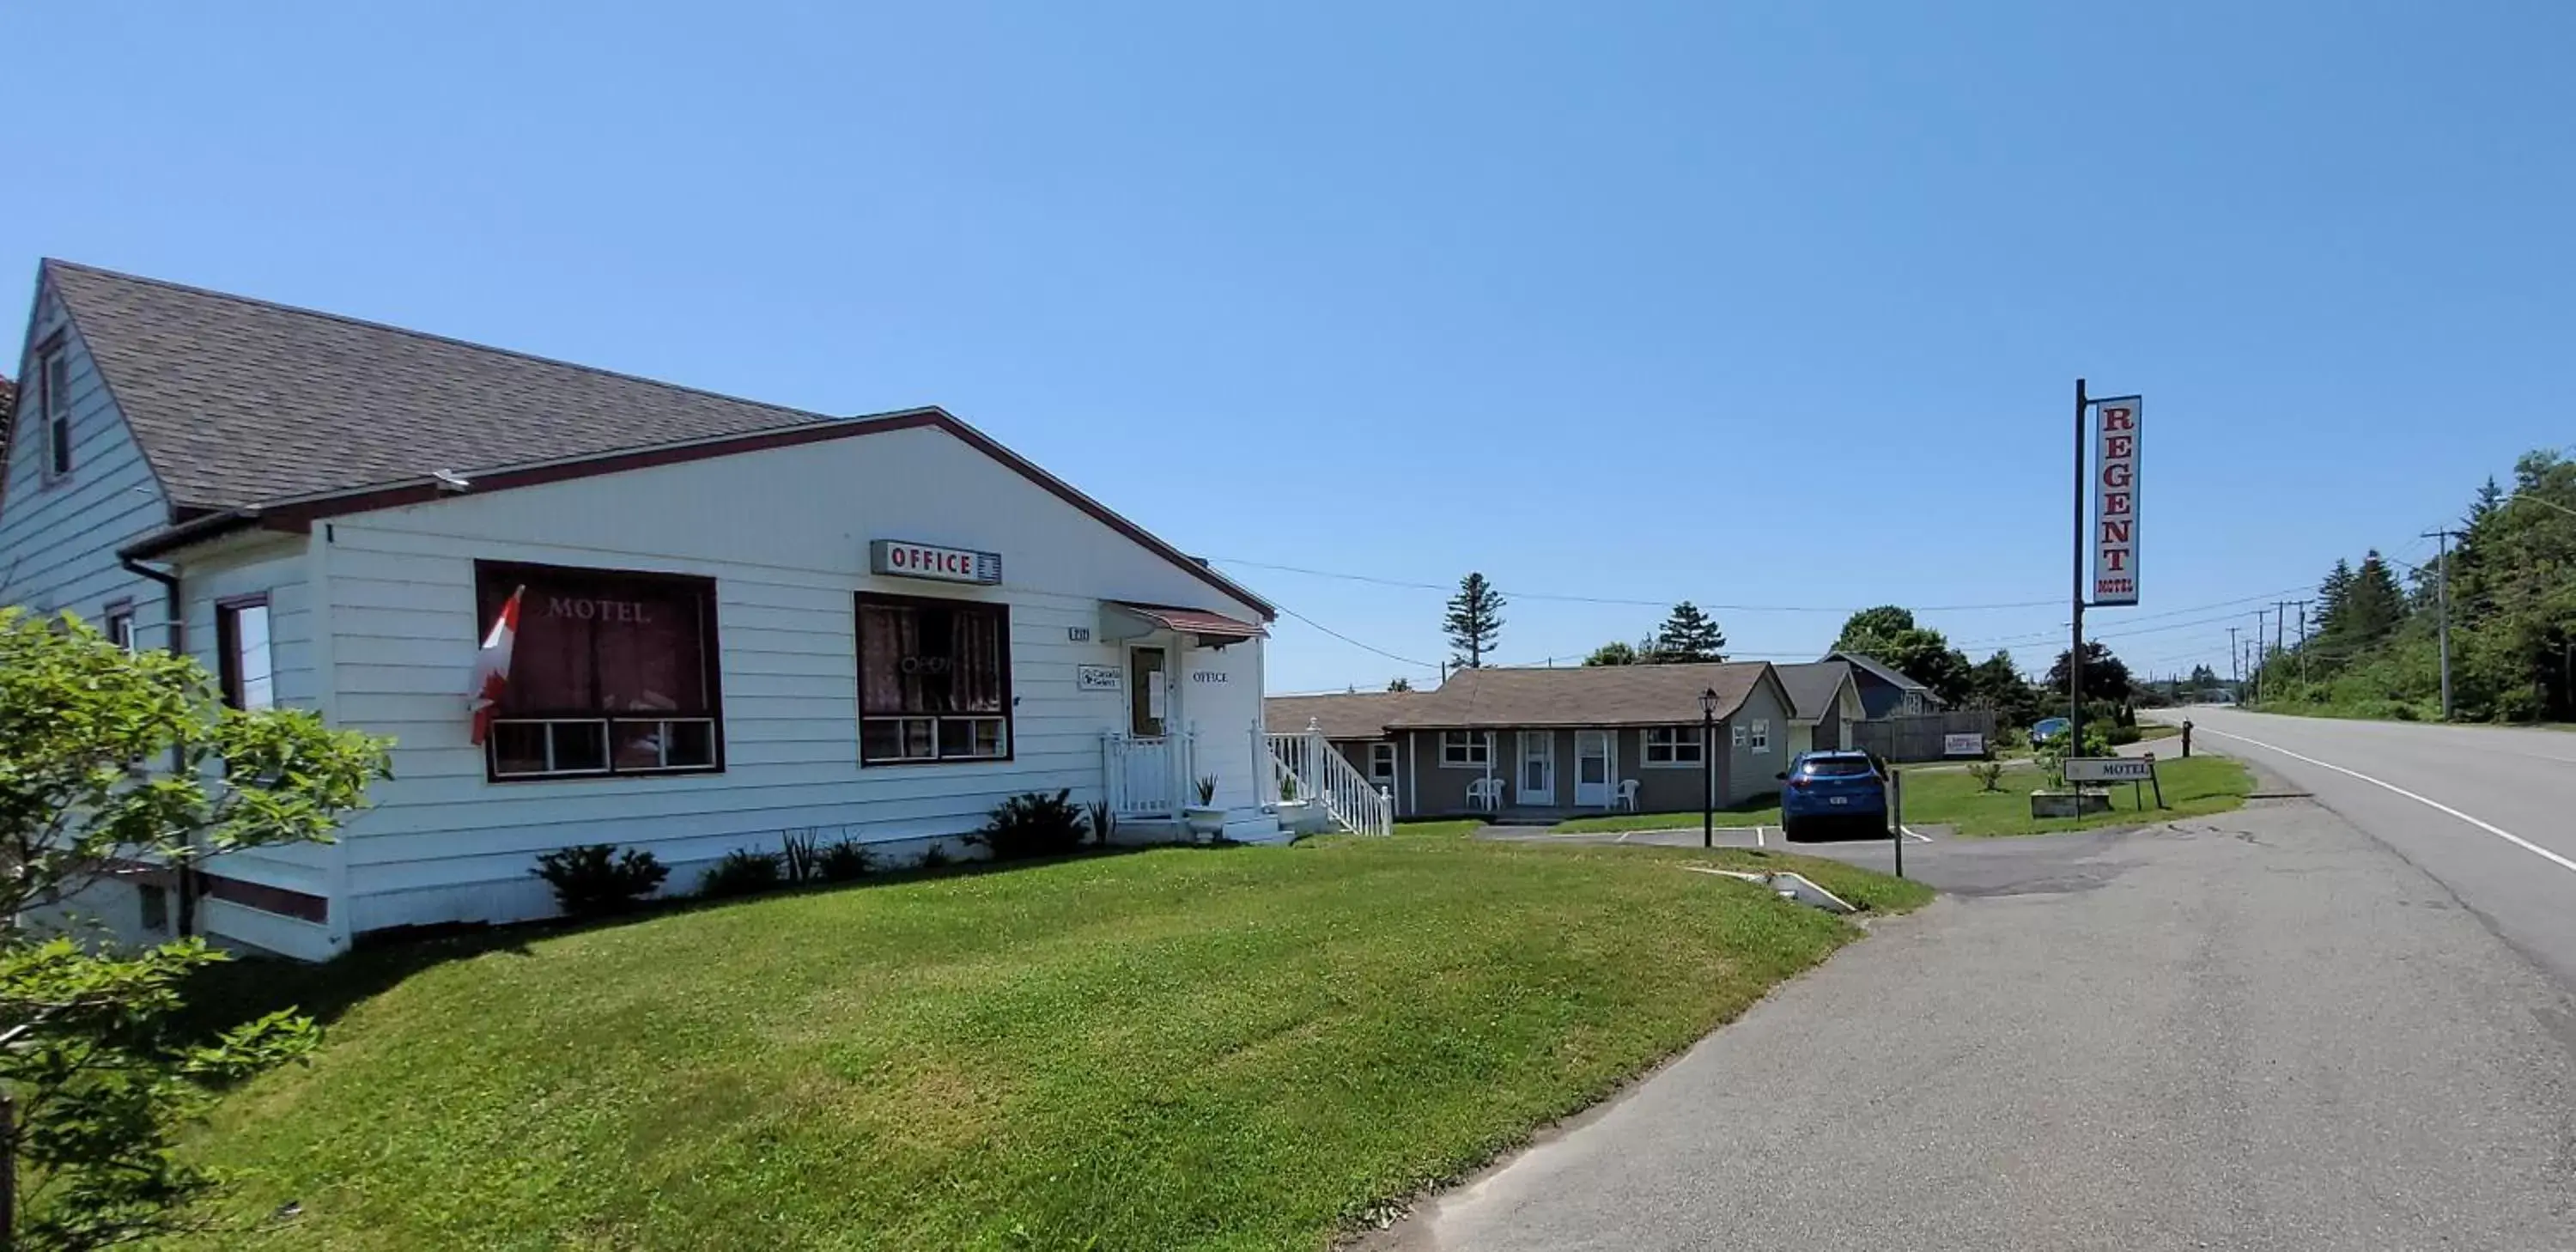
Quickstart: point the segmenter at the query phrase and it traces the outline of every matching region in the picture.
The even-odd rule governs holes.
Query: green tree
[[[1965,683],[1964,706],[1991,709],[1997,713],[2000,724],[2011,727],[2025,727],[2039,720],[2040,698],[2021,674],[2008,651],[1998,650],[1987,659],[1969,668]]]
[[[1612,641],[1597,648],[1584,659],[1583,665],[1589,667],[1621,666],[1639,664],[1638,648],[1623,641]]]
[[[1408,678],[1402,676],[1398,676],[1389,680],[1385,690],[1390,693],[1401,692],[1409,692],[1414,689]]]
[[[2087,701],[2100,700],[2126,705],[2134,695],[2133,680],[2126,664],[2118,659],[2104,643],[2089,639],[2085,644],[2082,691]],[[2068,687],[2070,653],[2062,650],[2044,680],[2047,689],[2062,696]]]
[[[1882,605],[1858,611],[1848,617],[1831,650],[1864,654],[1885,662],[1885,654],[1896,635],[1917,629],[1917,622],[1911,611],[1895,605]]]
[[[1459,592],[1447,602],[1443,625],[1453,652],[1453,663],[1468,668],[1479,668],[1496,644],[1503,621],[1500,615],[1507,601],[1479,572],[1471,572],[1461,579]]]
[[[212,1100],[211,1088],[307,1053],[319,1035],[310,1021],[281,1011],[209,1039],[189,1037],[176,1024],[188,975],[227,958],[193,937],[136,950],[72,939],[77,896],[123,866],[177,867],[221,852],[326,839],[385,769],[385,741],[327,728],[311,711],[225,709],[201,667],[163,652],[131,653],[71,617],[51,621],[0,608],[0,858],[12,871],[0,877],[0,1084],[13,1115],[5,1134],[16,1157],[14,1221],[7,1246],[17,1252],[103,1248],[191,1228],[221,1179],[175,1153],[175,1137]]]
[[[1724,661],[1723,650],[1727,641],[1717,622],[1687,600],[1675,605],[1654,636],[1652,663],[1702,663]]]

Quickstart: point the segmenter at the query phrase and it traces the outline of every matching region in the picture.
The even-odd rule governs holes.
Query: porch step
[[[1275,815],[1266,812],[1239,816],[1230,816],[1223,830],[1224,837],[1235,842],[1249,844],[1280,844],[1290,842],[1292,837],[1282,828]]]

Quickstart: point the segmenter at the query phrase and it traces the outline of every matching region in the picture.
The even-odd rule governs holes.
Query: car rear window
[[[1862,758],[1820,758],[1806,761],[1802,767],[1803,772],[1812,777],[1850,777],[1867,775],[1873,772],[1870,762]]]

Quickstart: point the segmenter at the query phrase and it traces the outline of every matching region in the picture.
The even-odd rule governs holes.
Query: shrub
[[[941,843],[934,841],[926,845],[914,865],[921,870],[934,870],[950,865],[952,858]]]
[[[1294,803],[1297,799],[1298,789],[1295,775],[1283,772],[1280,776],[1279,787],[1279,798],[1282,803]]]
[[[777,854],[738,849],[728,853],[706,871],[700,881],[699,895],[709,898],[723,898],[751,894],[778,887],[782,880],[782,868]]]
[[[817,880],[820,876],[817,860],[818,854],[815,835],[811,830],[790,830],[782,833],[782,848],[778,858],[785,882],[795,884]]]
[[[1967,772],[1980,783],[1982,792],[2000,791],[1999,781],[2004,769],[2001,762],[1989,762],[1974,763],[1967,767]]]
[[[1106,846],[1115,832],[1116,814],[1106,800],[1091,803],[1086,809],[1086,821],[1094,846]]]
[[[854,840],[843,839],[821,849],[814,859],[814,870],[824,882],[847,882],[866,875],[874,868],[874,855],[868,848]]]
[[[2142,738],[2142,731],[2133,723],[2112,726],[2106,737],[2107,744],[2114,747],[2139,742]]]
[[[1083,810],[1069,801],[1069,790],[1060,790],[1052,795],[1036,792],[1011,797],[995,808],[984,829],[969,839],[989,849],[996,861],[1065,854],[1078,850],[1084,840]]]
[[[611,844],[574,845],[542,855],[531,873],[550,884],[562,913],[577,918],[605,916],[627,911],[659,888],[670,872],[652,853],[628,848],[620,855]]]

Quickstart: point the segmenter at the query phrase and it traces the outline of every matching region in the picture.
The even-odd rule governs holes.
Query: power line
[[[1454,585],[1387,578],[1377,576],[1269,563],[1213,555],[1205,559],[1220,564],[1405,589],[1447,593],[1455,590]],[[1498,592],[1514,600],[1581,603],[1629,607],[1668,608],[1676,601],[1495,588]],[[1851,613],[1867,606],[1780,605],[1708,603],[1698,607],[1728,612],[1782,612]],[[1958,612],[2056,606],[2059,601],[2053,598],[2033,601],[1920,606],[1915,612]]]
[[[2122,617],[2124,623],[2155,620],[2214,609],[2271,600],[2281,595],[2307,589],[2299,586],[2148,614]],[[2040,631],[2020,634],[1953,641],[1954,646],[1967,647],[2053,641],[2060,636],[2054,631]],[[2050,601],[2052,607],[2060,602]]]
[[[1343,634],[1283,605],[1275,605],[1284,613],[1336,639],[1388,659],[1430,670],[1439,671],[1444,667],[1436,664],[1423,662],[1398,655]]]

